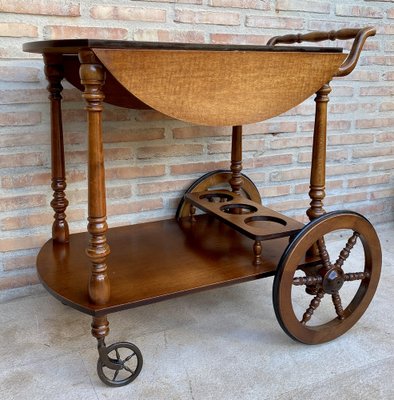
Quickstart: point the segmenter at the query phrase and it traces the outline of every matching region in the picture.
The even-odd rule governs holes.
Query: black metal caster
[[[97,373],[102,382],[111,387],[118,387],[126,385],[130,383],[136,379],[142,369],[143,359],[141,352],[134,344],[127,342],[118,342],[106,347],[104,340],[100,340],[98,345],[99,355],[100,355],[97,364]]]

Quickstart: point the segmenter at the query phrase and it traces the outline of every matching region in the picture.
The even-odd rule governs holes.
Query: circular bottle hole
[[[286,221],[280,218],[271,216],[253,216],[245,219],[244,222],[248,225],[257,228],[267,228],[270,226],[278,224],[285,226],[287,225]]]
[[[257,208],[251,205],[245,204],[230,204],[221,207],[220,210],[226,213],[231,214],[238,214],[236,215],[245,214],[249,214],[253,213],[257,211]]]
[[[227,202],[233,200],[233,196],[229,194],[223,193],[214,192],[212,193],[208,193],[200,196],[199,198],[202,199],[209,201],[207,202],[218,203],[222,203]]]

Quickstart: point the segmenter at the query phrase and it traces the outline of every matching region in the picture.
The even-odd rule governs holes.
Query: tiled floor
[[[62,400],[131,399],[150,400],[191,400],[336,399],[394,399],[394,228],[386,226],[379,228],[384,257],[381,282],[376,295],[365,315],[347,334],[327,344],[310,346],[295,343],[284,334],[276,321],[271,301],[272,279],[266,279],[191,295],[110,315],[111,333],[106,342],[133,341],[141,350],[144,357],[144,366],[140,375],[132,384],[119,388],[110,388],[101,383],[96,374],[97,353],[95,340],[90,335],[90,318],[60,303],[42,290],[36,294],[0,304],[0,400],[34,400],[45,399]]]

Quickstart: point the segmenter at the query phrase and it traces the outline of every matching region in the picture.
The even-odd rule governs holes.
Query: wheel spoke
[[[344,280],[347,281],[363,280],[368,278],[370,277],[370,273],[368,272],[357,272],[353,273],[345,273],[344,276]]]
[[[325,244],[324,237],[322,237],[318,239],[317,244],[319,252],[320,257],[322,261],[324,268],[329,269],[331,266],[331,264],[328,252]]]
[[[115,372],[112,380],[115,381],[117,376],[118,376],[119,370],[115,370]]]
[[[320,289],[317,294],[312,300],[308,308],[305,313],[304,313],[301,321],[299,321],[303,324],[306,324],[311,318],[314,312],[319,306],[323,297],[324,297],[324,290]]]
[[[118,362],[120,359],[120,355],[118,350],[116,347],[115,351]]]
[[[123,368],[127,371],[132,375],[134,374],[134,371],[133,371],[128,367],[125,365],[123,365]]]
[[[340,320],[344,320],[344,310],[343,310],[341,298],[338,292],[332,294],[332,299],[335,309],[337,315]]]
[[[348,240],[345,246],[340,253],[335,263],[335,266],[342,268],[343,264],[347,259],[349,256],[351,251],[355,245],[359,236],[359,232],[354,232],[353,234]]]
[[[125,358],[124,363],[125,363],[130,360],[133,356],[137,356],[135,355],[137,354],[133,353],[132,354]]]
[[[322,278],[321,276],[317,276],[309,275],[311,276],[297,277],[293,278],[293,285],[298,286],[307,285],[307,286],[311,285],[315,285],[320,283],[322,282]]]

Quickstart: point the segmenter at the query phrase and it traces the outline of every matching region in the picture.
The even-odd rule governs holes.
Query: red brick
[[[254,165],[256,168],[263,167],[267,167],[281,165],[291,164],[292,162],[292,158],[293,158],[291,154],[277,154],[273,155],[263,155],[259,157],[253,157]]]
[[[378,190],[376,189],[371,192],[371,200],[375,200],[385,198],[390,198],[394,197],[394,188],[388,188],[390,189],[386,189]]]
[[[394,18],[394,8],[391,8],[387,10],[387,17],[390,18]],[[388,0],[390,1],[392,0]]]
[[[1,277],[0,280],[0,290],[13,289],[26,286],[34,285],[39,283],[38,277],[36,273],[34,272],[32,273],[27,273],[22,275]]]
[[[385,72],[383,76],[384,79],[389,81],[393,81],[394,79],[394,71],[387,71],[389,72]]]
[[[308,104],[302,103],[283,114],[283,116],[305,116],[310,115],[314,116],[315,114],[315,106],[312,104]]]
[[[120,160],[129,160],[133,158],[133,150],[130,148],[124,148],[113,147],[109,148],[105,148],[104,153],[105,161]],[[86,150],[73,150],[75,151],[66,152],[65,156],[67,163],[74,164],[86,164],[88,156]]]
[[[173,137],[176,139],[186,139],[202,137],[206,137],[229,136],[231,135],[231,127],[219,127],[197,126],[188,126],[190,127],[176,128],[173,129]]]
[[[356,111],[359,107],[359,105],[357,104],[344,104],[333,103],[329,104],[329,114],[333,113],[334,114],[339,114],[352,113]]]
[[[374,135],[372,134],[343,134],[339,135],[328,135],[328,144],[331,145],[345,145],[369,143],[373,143],[374,139]]]
[[[0,81],[13,82],[39,82],[40,80],[39,75],[40,69],[31,67],[26,67],[16,66],[0,66]]]
[[[356,173],[360,174],[364,173],[368,171],[369,167],[367,164],[342,164],[338,165],[328,165],[326,169],[326,175],[329,176],[342,176],[346,174],[352,174]]]
[[[46,214],[40,213],[29,213],[28,215],[20,216],[8,217],[1,220],[1,226],[4,231],[10,230],[27,229],[32,229],[38,226],[51,226],[53,221],[53,217],[51,211]],[[71,210],[66,212],[68,221],[76,221],[83,220],[85,216],[84,210]]]
[[[46,185],[50,186],[51,178],[50,172],[36,172],[34,173],[14,174],[10,176],[3,176],[1,180],[2,187],[7,188],[21,188],[25,187]],[[75,169],[71,169],[66,171],[66,177],[68,183],[84,181],[86,180],[86,175],[85,171],[80,171]]]
[[[35,235],[31,234],[31,235],[23,237],[4,238],[0,238],[0,251],[3,252],[28,249],[41,248],[44,243],[49,239],[49,235],[43,234],[39,235]]]
[[[277,0],[275,7],[277,11],[299,11],[306,12],[319,13],[330,14],[330,3],[322,1],[315,1],[293,0]]]
[[[353,71],[346,79],[350,81],[379,81],[380,79],[380,72],[360,70],[362,71]]]
[[[348,151],[346,150],[328,150],[326,156],[326,160],[329,161],[342,161],[348,159]],[[299,152],[298,155],[298,161],[301,163],[310,163],[312,158],[312,152],[310,151],[308,152]]]
[[[219,7],[240,8],[251,9],[270,10],[270,5],[268,0],[262,0],[264,1],[256,0],[209,0],[209,6],[215,7]]]
[[[371,87],[361,87],[360,90],[360,95],[363,96],[394,96],[394,87],[382,86],[377,86]]]
[[[38,27],[30,24],[18,23],[14,23],[10,22],[8,23],[0,23],[0,36],[5,37],[38,37]]]
[[[60,0],[55,1],[37,0],[11,0],[13,1],[5,0],[0,0],[0,11],[2,12],[20,14],[31,14],[55,16],[77,17],[81,15],[79,3]]]
[[[105,130],[103,135],[103,139],[105,143],[131,142],[139,141],[152,140],[163,139],[165,130],[162,128],[146,128],[144,129],[126,128],[117,129]]]
[[[394,111],[394,102],[384,102],[380,104],[379,111],[383,111],[381,112],[388,111]]]
[[[199,11],[189,10],[175,10],[175,15],[174,22],[178,23],[201,24],[221,25],[230,26],[236,26],[240,25],[240,15],[236,13],[224,12]]]
[[[394,125],[394,118],[374,118],[372,119],[366,119],[356,120],[356,127],[359,128],[374,128],[393,127]]]
[[[378,162],[374,162],[372,165],[372,169],[373,171],[390,170],[394,170],[394,161],[392,158],[391,160],[387,160]]]
[[[368,56],[364,57],[360,60],[360,64],[363,65],[383,65],[390,66],[394,65],[394,56],[384,55],[382,56]],[[393,33],[391,34],[394,34],[394,29],[393,27]]]
[[[338,195],[334,195],[332,196],[328,195],[324,200],[324,204],[328,206],[335,205],[335,204],[339,205],[363,201],[367,200],[368,194],[365,192],[362,192],[358,193],[354,193]]]
[[[47,90],[43,89],[25,89],[21,90],[0,90],[0,104],[17,104],[38,103],[47,103],[48,99],[48,94]]]
[[[272,17],[255,15],[251,15],[246,17],[245,25],[248,27],[263,28],[292,29],[302,29],[305,21],[301,18],[276,17]]]
[[[165,10],[149,8],[129,7],[113,6],[98,6],[93,6],[90,10],[90,14],[92,18],[97,19],[124,20],[133,21],[156,22],[166,22],[166,12]]]
[[[207,162],[191,163],[185,163],[171,166],[171,175],[178,175],[187,174],[202,173],[220,169],[229,169],[229,160],[226,161]]]
[[[346,120],[328,120],[327,126],[327,130],[328,132],[339,131],[349,131],[351,126],[351,122]],[[309,132],[313,131],[314,127],[314,121],[310,121],[308,122],[301,122],[300,125],[300,130],[303,132]]]
[[[34,111],[29,111],[25,112],[8,112],[0,113],[0,126],[24,126],[33,125],[37,124],[41,122],[41,113]]]
[[[349,187],[359,187],[376,185],[388,183],[390,182],[390,174],[385,174],[383,175],[371,176],[367,177],[365,176],[357,178],[349,179],[348,184]]]
[[[22,153],[6,154],[2,154],[0,160],[0,168],[6,168],[26,166],[35,166],[44,165],[45,157],[43,153],[31,152],[33,153]]]
[[[292,133],[296,132],[297,128],[297,122],[263,122],[261,123],[252,124],[244,126],[243,130],[243,134],[245,135],[266,134],[277,135],[280,133]]]
[[[306,198],[301,198],[303,199],[295,200],[289,200],[278,202],[271,203],[270,206],[273,209],[277,211],[289,211],[299,209],[307,210],[305,209],[309,208],[309,204],[310,200]]]
[[[354,88],[349,86],[336,86],[336,84],[333,84],[332,87],[333,87],[333,91],[331,93],[330,98],[343,97],[353,97],[354,93]]]
[[[121,186],[107,186],[106,190],[107,198],[110,199],[114,199],[129,198],[132,194],[131,186],[129,185],[125,185]]]
[[[336,15],[343,16],[357,17],[370,18],[383,18],[383,13],[381,7],[358,6],[342,4],[338,4],[335,11]]]
[[[143,166],[138,166],[116,167],[111,167],[106,169],[106,179],[132,179],[140,177],[147,177],[160,176],[164,175],[165,171],[165,165],[145,165]]]
[[[36,264],[36,254],[33,255],[21,256],[14,255],[13,257],[4,260],[3,264],[4,266],[4,271],[7,271],[16,270],[34,267]]]
[[[291,189],[291,185],[286,185],[280,186],[281,185],[270,186],[265,186],[259,189],[260,194],[264,203],[264,198],[282,196],[290,194]]]
[[[380,133],[376,135],[376,138],[377,142],[394,142],[394,132],[386,132],[384,133]]]
[[[0,204],[0,211],[9,211],[42,206],[46,204],[46,195],[33,194],[35,195],[24,195],[8,197],[2,197]]]
[[[205,36],[204,32],[200,31],[182,31],[178,30],[150,29],[139,29],[133,32],[133,39],[137,41],[147,41],[170,42],[195,43],[205,43]]]
[[[296,137],[280,138],[275,138],[270,141],[270,148],[273,149],[283,149],[292,148],[307,147],[311,147],[313,139],[312,136],[294,136]]]
[[[120,40],[127,39],[128,35],[128,30],[121,28],[92,27],[57,25],[49,25],[44,27],[44,39],[65,39],[86,38],[103,39],[107,39]]]
[[[293,168],[291,169],[284,169],[276,172],[272,172],[270,175],[270,181],[274,182],[281,181],[299,180],[307,178],[309,178],[310,174],[310,168]]]
[[[357,148],[353,149],[352,153],[352,157],[355,158],[361,158],[378,157],[390,155],[394,155],[394,147],[389,146],[391,147],[375,147]]]
[[[126,109],[121,109],[107,108],[109,109],[104,108],[103,115],[103,121],[129,121],[132,117],[130,112]],[[77,109],[64,109],[62,113],[64,121],[82,122],[86,122],[86,111],[82,107]],[[106,126],[104,126],[104,133],[106,130]]]
[[[271,36],[265,35],[238,34],[218,33],[210,33],[210,39],[211,43],[216,44],[232,44],[253,45],[265,45]]]
[[[183,191],[187,189],[193,182],[193,180],[173,180],[169,181],[163,181],[159,182],[147,183],[138,184],[138,193],[141,195],[155,194],[160,193],[164,193],[178,191],[182,190]]]
[[[202,154],[203,150],[203,145],[197,144],[167,144],[169,145],[156,146],[142,147],[137,149],[137,159],[145,159],[163,157],[176,157],[192,155]]]
[[[130,203],[122,203],[112,204],[108,205],[107,209],[108,211],[108,215],[118,215],[134,213],[138,213],[163,208],[163,203],[162,199],[146,199],[139,201],[134,201]]]
[[[342,28],[348,28],[349,26],[347,22],[342,22],[334,20],[335,21],[325,20],[320,20],[314,19],[308,22],[308,30],[311,31],[325,31],[338,30]]]

